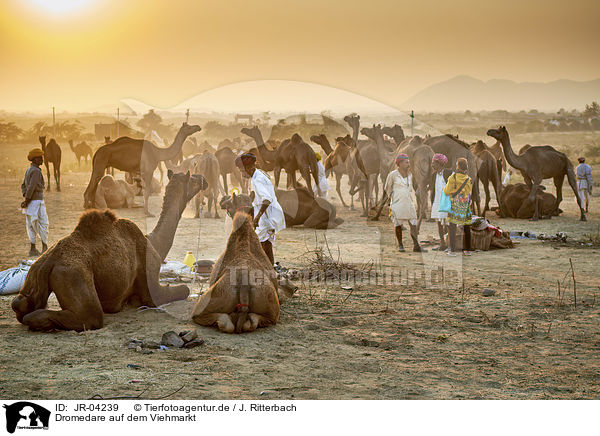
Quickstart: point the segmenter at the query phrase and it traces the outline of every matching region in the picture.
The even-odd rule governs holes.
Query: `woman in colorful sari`
[[[449,226],[450,252],[449,256],[456,256],[456,232],[458,224],[463,227],[464,237],[462,250],[464,255],[471,255],[470,246],[471,240],[470,227],[472,222],[471,201],[472,182],[470,178],[467,174],[468,170],[468,164],[467,160],[463,158],[458,158],[455,173],[450,176],[444,189],[444,193],[451,198],[451,210],[448,214],[447,219]]]

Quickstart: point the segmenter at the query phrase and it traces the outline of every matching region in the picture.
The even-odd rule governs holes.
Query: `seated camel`
[[[104,209],[108,208],[112,209],[127,208],[132,208],[136,207],[134,203],[135,197],[137,194],[138,188],[137,184],[130,184],[123,180],[116,180],[110,175],[105,175],[99,183],[96,191],[94,204],[99,208]]]
[[[535,202],[528,200],[531,188],[522,182],[517,184],[510,184],[505,187],[500,194],[499,207],[495,212],[501,217],[506,217],[522,219],[528,219],[533,218],[535,211]],[[540,185],[537,194],[536,194],[540,212],[541,218],[550,218],[557,215],[563,211],[559,209],[556,213],[555,205],[556,197],[550,193],[544,192],[545,187]]]
[[[233,229],[229,237],[226,249],[214,265],[209,282],[209,289],[199,297],[192,314],[192,320],[198,324],[205,326],[217,325],[220,330],[227,333],[251,332],[260,327],[277,324],[281,307],[278,296],[278,284],[275,271],[263,249],[254,230],[252,216],[241,210],[235,214],[233,221]]]
[[[335,228],[344,222],[343,219],[336,217],[336,207],[325,199],[318,197],[314,197],[313,193],[306,188],[299,185],[296,189],[288,190],[276,189],[276,196],[284,212],[286,223],[286,227],[290,227],[303,225],[305,227],[319,229],[331,229]]]
[[[103,328],[103,313],[117,313],[127,304],[152,307],[187,298],[189,291],[186,285],[164,286],[159,285],[159,272],[161,264],[171,247],[178,222],[188,202],[198,191],[207,187],[205,179],[199,175],[169,173],[170,182],[167,186],[161,216],[152,232],[146,237],[134,222],[126,219],[118,219],[111,210],[92,210],[83,214],[73,232],[59,241],[47,251],[32,265],[18,296],[11,302],[17,320],[31,329],[43,331],[59,330],[72,330],[79,331]],[[48,298],[53,291],[56,296],[62,310],[46,310]]]

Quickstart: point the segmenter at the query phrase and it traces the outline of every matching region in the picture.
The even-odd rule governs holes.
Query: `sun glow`
[[[70,15],[81,12],[90,6],[96,0],[28,0],[35,9],[44,13],[59,17],[60,16]]]

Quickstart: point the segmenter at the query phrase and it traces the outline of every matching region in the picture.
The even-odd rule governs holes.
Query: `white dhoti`
[[[264,213],[259,220],[258,225],[255,229],[257,235],[260,242],[269,242],[273,243],[276,233],[286,228],[284,212],[278,201],[272,184],[267,174],[257,168],[251,180],[252,189],[255,193],[255,197],[253,202],[254,214],[255,218],[258,214],[264,201],[268,201],[269,205]]]
[[[406,178],[399,174],[398,170],[394,170],[388,174],[385,186],[385,190],[390,196],[390,207],[392,219],[395,226],[400,226],[408,222],[413,225],[417,225],[417,217],[416,210],[412,196],[412,178],[409,174]]]
[[[317,162],[318,170],[318,187],[321,191],[320,198],[327,199],[327,193],[330,188],[328,181],[326,177],[324,167],[321,162]],[[319,196],[317,186],[313,184],[313,192],[315,197]]]
[[[49,222],[44,201],[45,200],[32,200],[25,209],[21,212],[26,215],[26,225],[27,231],[31,244],[36,244],[36,234],[38,235],[43,243],[47,245],[48,239],[47,240]]]

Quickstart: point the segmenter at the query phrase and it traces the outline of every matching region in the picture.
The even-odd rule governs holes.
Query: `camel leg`
[[[365,182],[366,184],[364,192],[363,190],[365,199],[364,200],[364,205],[362,217],[368,217],[370,198],[371,189],[370,178],[368,175]]]
[[[524,201],[522,205],[517,212],[517,216],[522,216],[521,213],[523,209],[527,206],[532,203],[534,204],[534,214],[530,221],[538,221],[539,217],[538,202],[538,198],[537,194],[540,183],[539,181],[534,181],[531,188],[528,198]]]
[[[278,165],[276,165],[274,169],[275,186],[273,187],[276,189],[278,189],[280,179],[281,171],[281,167]]]
[[[311,173],[308,167],[304,167],[299,170],[303,179],[306,181],[306,185],[308,190],[311,194],[313,193],[311,177]]]
[[[60,162],[57,167],[57,165],[53,165],[55,181],[57,186],[57,191],[59,192],[61,191],[60,186]]]
[[[248,319],[244,325],[243,330],[244,332],[248,332],[255,331],[259,327],[261,327],[274,324],[274,320],[262,315],[254,313],[248,313]]]
[[[210,212],[211,202],[214,206],[215,214],[214,218],[218,219],[220,217],[218,213],[218,207],[217,209],[218,200],[217,202],[218,195],[214,190],[209,198],[208,203],[208,209]]]
[[[139,273],[135,281],[135,286],[139,297],[144,305],[153,306],[147,303],[153,303],[156,307],[172,301],[185,300],[189,295],[189,289],[186,285],[162,286],[158,280],[161,261],[152,248],[151,250],[147,251],[146,262],[146,270]]]
[[[340,184],[342,176],[342,174],[335,173],[336,179],[336,190],[341,201],[344,207],[348,207],[346,203],[345,203],[341,193],[341,188]]]
[[[73,330],[78,331],[98,329],[103,327],[103,311],[93,283],[87,283],[83,278],[83,272],[62,267],[55,267],[49,278],[50,284],[61,305],[62,310],[52,310],[42,309],[36,310],[24,316],[22,322],[32,330],[42,331],[61,330]]]
[[[221,176],[223,180],[223,187],[224,185],[225,194],[229,193],[228,192],[227,175],[226,173],[221,173]]]
[[[485,213],[489,210],[490,196],[489,181],[487,178],[483,178],[482,180],[485,196],[485,205],[481,216],[485,218]],[[478,206],[479,209],[480,207],[479,200],[478,202],[477,200]]]
[[[51,181],[50,179],[49,164],[45,157],[44,159],[44,161],[47,171],[47,183],[48,181],[47,191],[50,191],[51,189]]]
[[[575,174],[572,168],[568,168],[567,173],[567,180],[573,191],[580,209],[580,221],[587,221],[585,214],[583,202],[578,192],[578,188]],[[558,211],[558,203],[557,205],[557,213]],[[558,194],[557,197],[558,199]]]
[[[144,207],[145,215],[148,217],[153,217],[154,215],[150,213],[149,208],[149,199],[152,183],[152,174],[149,180],[147,178],[143,179],[143,187]]]
[[[203,204],[204,200],[204,195],[203,191],[200,191],[194,198],[194,203],[195,213],[194,218],[200,218],[200,213],[201,205]],[[210,209],[209,212],[210,214]]]
[[[219,329],[223,332],[228,333],[234,333],[235,327],[228,313],[209,313],[207,314],[199,315],[192,318],[194,322],[200,325],[205,326],[212,326],[216,324]]]
[[[93,165],[91,177],[87,187],[84,193],[84,208],[90,208],[94,207],[95,196],[98,184],[104,175],[106,167],[106,163],[100,163],[98,160],[98,165]]]
[[[562,196],[562,186],[564,182],[564,175],[560,176],[554,177],[554,183],[556,191],[556,200],[554,206],[554,210],[557,214],[558,212],[559,206],[562,201],[563,197]]]

